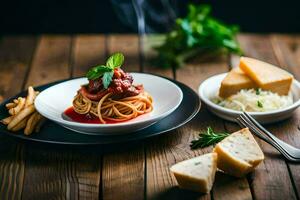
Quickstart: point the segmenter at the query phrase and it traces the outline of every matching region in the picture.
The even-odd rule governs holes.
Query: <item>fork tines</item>
[[[269,132],[263,127],[252,117],[247,113],[243,112],[237,119],[238,124],[242,127],[248,127],[252,132],[255,135],[264,141],[268,143],[278,150],[285,158],[291,161],[298,162],[300,161],[300,150],[295,148],[288,144],[282,141]]]

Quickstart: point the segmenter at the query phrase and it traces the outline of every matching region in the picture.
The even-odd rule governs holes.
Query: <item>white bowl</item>
[[[53,86],[41,92],[35,100],[35,106],[38,112],[45,117],[67,128],[77,132],[88,134],[120,134],[127,133],[145,128],[151,125],[170,114],[179,106],[182,100],[183,96],[181,89],[175,84],[164,78],[153,75],[140,73],[131,73],[134,79],[134,83],[139,84],[143,84],[145,89],[153,98],[153,106],[154,108],[152,112],[142,115],[134,119],[125,122],[114,124],[93,124],[81,123],[65,120],[62,116],[63,112],[68,108],[72,106],[72,101],[81,85],[85,84],[89,81],[85,78],[78,78],[63,82]]]
[[[222,81],[227,74],[227,73],[217,75],[213,76],[204,81],[199,87],[198,91],[201,99],[207,106],[210,111],[216,115],[226,120],[236,122],[236,118],[243,112],[222,107],[212,102],[211,99],[218,94],[219,89]],[[262,112],[249,112],[249,114],[261,123],[268,124],[266,123],[271,123],[279,121],[286,119],[292,115],[294,110],[299,107],[300,103],[300,84],[297,80],[293,80],[291,90],[293,97],[293,104],[285,108],[272,111]]]

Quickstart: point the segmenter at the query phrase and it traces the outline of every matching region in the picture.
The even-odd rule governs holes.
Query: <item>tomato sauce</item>
[[[76,113],[73,107],[70,107],[64,111],[64,114],[73,121],[76,122],[82,123],[97,124],[104,124],[100,122],[99,118],[92,115],[88,114],[83,115],[83,114]],[[119,122],[109,120],[105,120],[106,122],[106,124],[111,124],[122,123],[126,121]],[[125,120],[127,121],[129,120]]]
[[[112,78],[112,80],[108,88],[106,90],[102,82],[102,78],[100,78],[93,80],[89,80],[89,82],[87,85],[83,85],[79,91],[80,93],[89,99],[93,101],[98,101],[104,96],[109,93],[110,93],[114,94],[110,97],[114,99],[119,99],[132,96],[135,96],[143,92],[143,86],[141,85],[134,86],[133,83],[133,78],[130,74],[125,72],[121,69],[118,69],[120,68],[114,70],[114,74]]]

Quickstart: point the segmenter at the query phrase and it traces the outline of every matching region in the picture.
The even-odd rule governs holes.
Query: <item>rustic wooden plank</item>
[[[67,36],[45,36],[41,37],[33,59],[32,67],[31,67],[26,86],[32,85],[34,86],[44,84],[58,80],[64,79],[70,77],[70,69],[69,64],[71,48],[71,37]]]
[[[61,175],[62,167],[65,163],[64,159],[58,162],[60,155],[59,153],[55,154],[42,149],[38,151],[27,146],[26,151],[26,172],[23,190],[23,199],[40,199],[49,195],[54,196],[57,198],[65,197],[67,195],[66,180]],[[65,36],[44,36],[40,38],[33,60],[26,85],[27,86],[31,85],[35,86],[57,80],[67,78],[71,75],[68,68],[71,43],[71,37]]]
[[[151,199],[168,199],[173,198],[177,199],[186,198],[210,199],[210,195],[203,195],[182,190],[180,190],[176,187],[177,183],[173,176],[170,174],[169,167],[175,163],[204,153],[212,151],[212,146],[201,150],[192,151],[189,146],[191,140],[198,136],[199,131],[205,131],[209,125],[218,131],[224,131],[224,125],[222,120],[214,116],[203,106],[200,112],[190,123],[179,129],[168,134],[160,136],[149,141],[149,145],[147,147],[147,197]],[[176,79],[188,85],[196,91],[200,83],[211,75],[228,71],[227,62],[227,57],[223,57],[218,59],[214,58],[214,62],[207,58],[205,59],[199,58],[191,62],[182,68],[176,71]],[[220,187],[218,187],[213,189],[215,193],[224,190]],[[155,68],[151,68],[150,72],[154,71],[155,74]]]
[[[259,140],[258,141],[265,154],[265,159],[263,163],[258,166],[254,173],[252,173],[249,177],[253,193],[253,197],[256,199],[296,199],[296,195],[293,186],[287,165],[282,157],[274,148],[267,144]],[[273,64],[278,65],[278,63],[271,44],[270,37],[267,35],[246,35],[242,35],[238,38],[244,51],[245,55],[265,61]],[[296,122],[288,121],[277,123],[267,126],[267,130],[268,129],[280,138],[288,139],[286,136],[290,134],[287,128],[292,125],[297,127]],[[299,138],[295,136],[299,133],[293,133],[294,138]]]
[[[66,149],[58,150],[54,150],[50,148],[48,150],[37,148],[32,148],[27,150],[26,159],[26,173],[23,192],[23,199],[46,199],[50,196],[56,199],[98,199],[99,195],[100,171],[101,161],[98,156],[87,152],[86,155],[82,152],[78,152]]]
[[[74,77],[80,76],[84,76],[90,67],[100,64],[105,63],[107,51],[105,43],[106,38],[102,35],[79,35],[74,37],[73,52],[73,66],[72,73]],[[80,167],[76,173],[82,178],[79,181],[79,199],[95,199],[99,198],[100,194],[101,180],[101,170],[102,155],[92,155],[94,154],[88,156],[89,161],[85,163],[85,168]]]
[[[222,123],[218,123],[214,116],[209,113],[207,109],[202,109],[192,122],[179,129],[149,140],[146,153],[147,157],[147,197],[150,199],[180,199],[185,198],[190,199],[194,198],[201,199],[210,199],[210,195],[204,195],[184,190],[179,189],[175,178],[170,174],[169,168],[175,163],[212,151],[211,147],[199,150],[192,151],[189,146],[191,140],[195,138],[199,131],[205,131],[208,125],[215,128],[215,130],[223,130]]]
[[[23,199],[44,199],[50,197],[60,199],[98,199],[99,193],[100,171],[101,161],[98,157],[90,154],[86,154],[65,149],[57,149],[52,146],[47,146],[47,148],[26,145],[26,170],[23,189]],[[71,73],[69,65],[71,56],[71,36],[43,36],[40,40],[34,58],[26,85],[36,85],[70,77]],[[75,59],[74,63],[81,63],[80,56],[80,52]]]
[[[35,49],[36,41],[36,37],[18,37],[6,37],[2,38],[0,49],[0,71],[1,69],[0,78],[0,94],[5,98],[11,97],[21,90],[32,58],[32,55]]]
[[[251,200],[252,198],[251,192],[250,189],[248,182],[246,178],[234,178],[230,176],[220,172],[216,173],[214,188],[213,189],[213,197],[214,199],[227,200],[233,200],[231,199],[238,200]]]
[[[280,66],[289,71],[293,73],[298,80],[300,79],[300,66],[299,68],[300,59],[299,54],[300,56],[300,46],[299,48],[300,40],[300,36],[298,35],[272,35],[271,37],[271,41],[273,46],[276,57]]]
[[[270,38],[272,43],[276,57],[280,66],[289,71],[294,75],[298,81],[300,78],[300,72],[299,68],[300,62],[299,55],[300,57],[300,35],[295,36],[287,35],[274,35]],[[292,118],[274,128],[274,131],[281,133],[282,139],[295,146],[300,148],[300,144],[299,140],[300,134],[299,126],[300,114],[299,108],[295,113]],[[297,196],[299,199],[300,187],[300,168],[299,164],[292,163],[288,162],[288,165],[296,191]]]
[[[114,153],[110,153],[103,156],[102,175],[102,185],[103,199],[144,199],[144,171],[145,167],[144,146],[139,144],[137,147],[129,150],[127,149],[122,152]],[[138,50],[138,40],[137,36],[131,35],[113,35],[108,37],[108,55],[109,55],[115,52],[122,52],[125,56],[125,62],[122,68],[126,71],[140,71],[140,64]]]
[[[228,65],[230,56],[223,55],[218,57],[209,57],[211,56],[201,57],[197,58],[184,68],[177,70],[177,80],[181,80],[182,82],[186,83],[196,91],[198,92],[198,87],[202,81],[216,74],[226,72],[231,68]],[[225,175],[219,173],[215,180],[215,184],[212,191],[212,195],[214,200],[220,199],[224,200],[239,199],[252,199],[250,188],[246,178],[238,179]],[[213,115],[209,111],[203,112],[208,109],[204,105],[199,115],[203,116],[202,117],[193,121],[190,125],[190,130],[187,130],[184,132],[196,134],[200,129],[204,131],[207,126],[211,126],[218,131],[224,131],[231,132],[230,130],[226,129],[226,125],[224,128],[224,120],[223,120]],[[212,115],[210,119],[206,117]],[[211,147],[207,149],[211,152]]]
[[[125,149],[124,148],[124,152],[112,153],[103,156],[103,162],[102,179],[103,191],[103,199],[144,199],[144,152],[143,147],[138,147],[131,150]]]
[[[139,52],[138,37],[135,35],[121,35],[115,34],[117,35],[109,35],[107,39],[108,39],[107,43],[108,51],[108,55],[110,55],[117,52],[121,52],[123,53],[125,57],[125,61],[122,67],[125,70],[131,72],[136,71],[134,72],[139,72],[140,70]]]
[[[158,46],[164,41],[164,37],[161,35],[154,35],[148,34],[150,35],[147,35],[142,39],[143,43],[142,52],[144,56],[143,69],[144,67],[143,71],[147,73],[151,73],[170,78],[174,78],[174,73],[173,69],[162,69],[157,66],[156,67],[153,63],[153,60],[157,54],[153,48],[153,47]]]
[[[228,56],[218,56],[218,57],[211,55],[213,56],[198,57],[191,61],[185,66],[181,68],[179,68],[176,72],[176,79],[186,84],[192,88],[196,92],[198,92],[198,86],[206,79],[214,75],[226,72],[228,71]]]
[[[170,174],[169,168],[172,164],[169,163],[175,163],[174,155],[176,151],[170,149],[169,146],[177,143],[177,138],[180,138],[180,134],[175,134],[177,135],[167,142],[166,135],[159,136],[154,138],[147,141],[145,146],[146,150],[146,183],[145,199],[173,199],[178,198],[181,191],[176,188],[175,189],[176,181]],[[152,66],[151,60],[156,56],[156,52],[152,48],[155,46],[160,44],[163,40],[161,37],[153,35],[149,35],[143,39],[144,44],[143,51],[145,60],[143,64],[144,66],[143,72],[166,76],[166,77],[170,78],[174,78],[172,69],[161,69],[156,66]]]
[[[17,93],[21,90],[24,81],[30,64],[32,55],[35,49],[36,41],[36,37],[3,37],[0,42],[0,94],[3,98],[7,98]],[[17,143],[1,134],[0,141],[0,199],[21,199],[25,167],[23,145]]]
[[[74,38],[73,49],[74,60],[73,65],[72,75],[76,77],[79,76],[84,76],[90,67],[105,63],[106,49],[105,40],[105,36],[103,35],[79,35]]]

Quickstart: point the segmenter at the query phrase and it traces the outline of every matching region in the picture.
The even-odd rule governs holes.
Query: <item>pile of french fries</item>
[[[27,97],[17,97],[19,98],[13,100],[13,102],[9,103],[6,104],[6,107],[10,116],[1,120],[1,123],[7,125],[7,129],[14,132],[24,129],[24,133],[25,135],[29,135],[33,133],[33,131],[38,132],[39,132],[40,129],[45,119],[37,112],[34,106],[34,101],[39,92],[34,90],[32,86],[28,87],[28,93]]]

